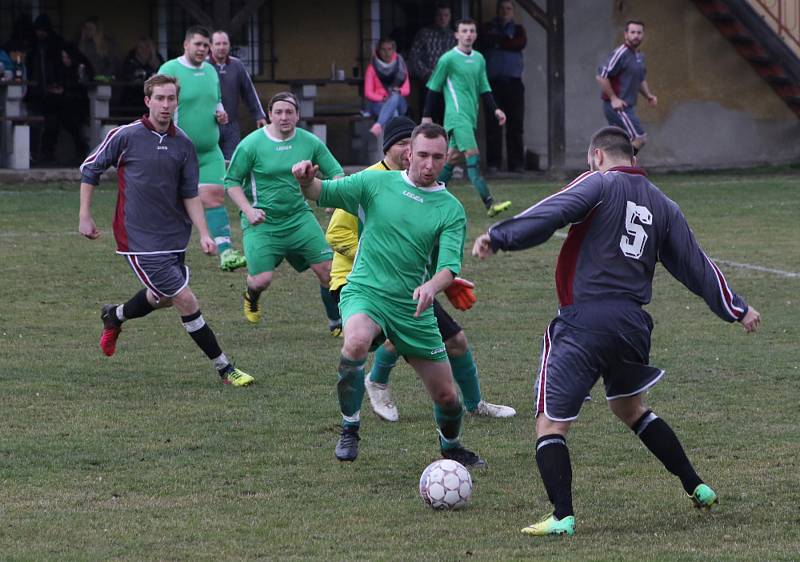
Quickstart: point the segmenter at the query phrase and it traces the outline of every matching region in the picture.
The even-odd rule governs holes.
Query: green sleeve
[[[479,94],[481,94],[492,91],[488,80],[485,60],[482,56],[480,60],[481,64],[481,67],[479,87]]]
[[[172,67],[170,63],[172,62],[171,60],[163,63],[159,69],[158,68],[158,73],[173,76],[175,75],[173,71],[171,69]]]
[[[446,53],[440,57],[432,74],[426,85],[427,89],[437,92],[441,92],[448,76],[448,64],[449,58]]]
[[[364,172],[333,180],[322,180],[322,190],[318,202],[318,206],[340,208],[353,215],[358,216],[358,210],[360,206],[366,208],[368,204],[370,195]]]
[[[342,167],[332,154],[326,145],[321,140],[317,139],[313,162],[319,166],[322,176],[328,179],[335,178],[333,177],[344,175],[344,172]]]
[[[437,273],[444,269],[449,269],[455,275],[460,274],[463,257],[463,250],[466,231],[466,220],[463,208],[459,204],[457,210],[453,211],[452,215],[441,232],[439,238],[439,248],[438,259],[436,269]]]
[[[252,171],[254,160],[253,155],[246,144],[240,143],[235,150],[226,174],[224,180],[224,185],[225,189],[235,186],[244,186],[246,179]]]

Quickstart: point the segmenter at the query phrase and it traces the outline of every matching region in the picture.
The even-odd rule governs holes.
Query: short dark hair
[[[421,135],[426,138],[431,139],[435,139],[441,137],[446,141],[448,140],[447,133],[442,126],[434,123],[424,123],[415,127],[411,133],[411,138],[412,144],[416,137]]]
[[[294,93],[287,91],[281,91],[272,96],[272,97],[268,103],[268,111],[271,112],[274,104],[281,101],[289,103],[294,106],[296,111],[299,113],[299,103],[297,98]]]
[[[512,5],[513,8],[513,0],[497,0],[495,13],[499,12],[500,9],[503,4],[507,3]]]
[[[459,19],[456,23],[455,28],[457,31],[460,25],[473,25],[477,27],[477,23],[474,19],[467,17]]]
[[[645,25],[643,21],[637,20],[627,20],[625,24],[624,31],[627,32],[629,27],[631,24],[638,25],[642,26],[644,29]]]
[[[435,7],[434,5],[436,11],[444,9],[451,11],[451,9],[450,2],[443,0],[439,0],[435,3]]]
[[[590,152],[596,149],[602,150],[609,155],[613,157],[624,157],[632,160],[635,153],[630,137],[623,129],[615,126],[609,126],[601,129],[594,133],[591,139],[589,147]]]
[[[174,84],[176,88],[176,95],[179,95],[180,85],[176,77],[170,75],[160,74],[155,74],[146,80],[143,87],[144,95],[151,98],[154,87],[170,84]]]
[[[206,27],[196,25],[188,28],[185,34],[184,41],[189,40],[195,35],[200,35],[210,40],[211,36]]]

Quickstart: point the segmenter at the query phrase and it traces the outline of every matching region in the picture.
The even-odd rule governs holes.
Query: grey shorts
[[[607,401],[635,395],[655,385],[665,372],[649,365],[650,339],[653,325],[650,316],[636,304],[607,303],[569,306],[562,309],[557,317],[550,324],[544,335],[539,371],[534,389],[535,412],[537,416],[542,413],[551,421],[570,421],[576,419],[584,401],[599,378],[603,377]]]
[[[219,145],[224,157],[225,161],[228,162],[231,160],[233,153],[241,139],[241,135],[238,122],[229,122],[224,125],[219,125],[219,130],[220,134]]]
[[[638,137],[644,137],[646,134],[640,121],[635,112],[635,108],[628,107],[621,111],[615,111],[609,102],[604,102],[603,107],[606,118],[609,125],[620,127],[627,132],[631,140],[633,140]]]
[[[175,296],[188,285],[190,274],[188,267],[184,265],[185,254],[181,252],[154,254],[129,254],[124,256],[140,281],[158,298],[170,298]]]

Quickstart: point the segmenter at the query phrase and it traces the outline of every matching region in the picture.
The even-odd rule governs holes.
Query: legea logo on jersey
[[[445,348],[444,346],[433,349],[430,353],[431,356],[436,355],[445,352]]]
[[[403,195],[418,202],[419,203],[424,203],[424,201],[422,197],[418,195],[412,193],[407,191],[403,191]]]
[[[290,150],[292,149],[292,145],[282,145],[275,147],[275,150],[278,151],[285,151]]]

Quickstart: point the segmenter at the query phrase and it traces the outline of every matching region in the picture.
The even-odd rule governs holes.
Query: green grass
[[[649,310],[656,320],[651,361],[668,372],[647,398],[650,405],[674,427],[698,470],[720,494],[721,506],[709,515],[693,511],[679,484],[608,411],[599,386],[570,434],[578,533],[572,538],[531,539],[517,532],[549,509],[535,464],[532,377],[538,363],[541,333],[555,312],[554,265],[562,239],[556,238],[537,249],[480,262],[467,256],[464,275],[477,283],[479,301],[471,312],[454,314],[464,326],[478,362],[485,398],[516,407],[520,415],[510,420],[465,419],[464,442],[487,459],[491,468],[475,475],[474,500],[460,513],[437,513],[423,506],[415,491],[420,472],[438,453],[430,403],[408,365],[398,366],[392,382],[402,422],[381,423],[365,404],[360,457],[354,464],[340,464],[332,457],[339,419],[334,386],[339,341],[329,337],[315,279],[282,266],[263,301],[267,321],[256,327],[245,324],[241,311],[242,273],[224,274],[192,244],[188,257],[193,287],[226,352],[258,380],[250,389],[225,388],[169,310],[126,324],[116,356],[106,359],[98,348],[100,305],[125,299],[140,288],[122,259],[114,255],[110,223],[116,193],[107,185],[96,194],[95,217],[106,235],[93,243],[78,235],[76,186],[17,186],[0,187],[0,361],[3,387],[0,408],[0,558],[4,560],[166,559],[363,560],[791,560],[800,552],[799,399],[797,355],[800,280],[747,269],[724,268],[730,284],[764,314],[762,331],[754,336],[718,320],[696,297],[659,268]],[[661,176],[654,179],[682,207],[707,252],[714,258],[800,272],[797,174],[754,174]],[[495,195],[513,200],[517,211],[555,190],[556,183],[494,184]],[[471,187],[459,183],[453,188],[471,215],[468,245],[489,224]]]

